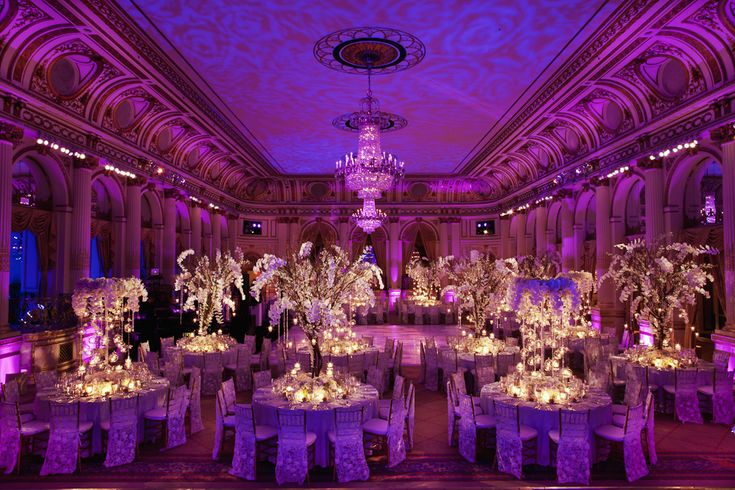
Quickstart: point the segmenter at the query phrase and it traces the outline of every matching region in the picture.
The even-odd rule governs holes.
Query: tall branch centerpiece
[[[321,372],[322,356],[320,348],[320,333],[348,323],[343,307],[351,301],[369,305],[375,305],[373,284],[383,287],[380,268],[366,259],[366,248],[357,260],[351,261],[345,251],[337,246],[330,246],[312,255],[313,244],[305,241],[298,251],[285,260],[266,253],[256,264],[254,271],[258,275],[251,288],[251,294],[257,301],[265,286],[272,286],[278,296],[269,308],[269,318],[272,325],[278,324],[282,313],[290,309],[307,337],[312,361],[312,371],[315,376]]]
[[[673,312],[679,310],[681,318],[688,320],[686,307],[695,304],[697,295],[710,296],[704,287],[714,279],[710,272],[712,265],[701,261],[704,255],[717,255],[718,250],[708,246],[695,246],[684,243],[669,243],[661,242],[648,247],[641,239],[615,246],[623,253],[613,254],[609,270],[600,278],[600,282],[612,279],[620,293],[620,302],[630,302],[630,311],[635,317],[647,319],[653,332],[655,348],[659,350],[671,348],[673,331]]]

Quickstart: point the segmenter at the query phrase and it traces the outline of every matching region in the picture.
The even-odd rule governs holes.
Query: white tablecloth
[[[49,404],[51,400],[73,403],[80,401],[80,422],[93,422],[92,448],[94,453],[104,453],[107,449],[102,447],[100,422],[109,420],[109,398],[81,398],[71,399],[53,390],[37,393],[34,403],[34,412],[37,419],[48,422],[50,415]],[[139,392],[138,410],[139,416],[139,441],[143,441],[144,431],[143,415],[148,411],[164,405],[170,383],[164,378],[158,378],[149,383],[147,388]]]
[[[204,353],[198,352],[190,352],[177,347],[172,349],[172,351],[177,351],[181,352],[183,357],[184,367],[188,368],[196,366],[203,370],[204,364]],[[237,360],[237,349],[234,347],[222,353],[223,366],[230,364],[235,364]]]
[[[475,353],[461,352],[458,355],[458,367],[466,370],[470,371],[475,369]],[[516,346],[510,346],[512,347],[507,347],[501,352],[506,353],[511,353],[517,356],[516,362],[520,362],[520,348]],[[442,350],[452,350],[448,347],[442,347]]]
[[[610,396],[601,391],[591,391],[582,401],[565,406],[559,405],[538,405],[534,402],[524,401],[507,395],[501,388],[499,383],[493,383],[484,386],[481,391],[481,406],[484,412],[490,415],[494,413],[492,401],[499,401],[520,406],[520,423],[534,428],[538,431],[537,450],[537,462],[541,465],[550,465],[550,447],[548,431],[559,428],[559,409],[589,410],[589,437],[591,453],[591,461],[595,463],[595,444],[594,431],[598,426],[612,423],[612,402]]]
[[[327,432],[334,429],[334,409],[338,407],[347,407],[362,406],[364,410],[363,417],[364,421],[378,416],[378,394],[376,389],[369,385],[361,384],[358,391],[348,400],[320,405],[315,409],[308,403],[291,406],[295,409],[302,409],[306,411],[306,421],[307,431],[315,433],[317,437],[315,445],[315,463],[320,466],[329,467],[329,442]],[[265,387],[257,390],[253,395],[253,405],[257,424],[269,425],[278,428],[277,408],[289,408],[289,402],[280,394],[273,393],[271,387]]]

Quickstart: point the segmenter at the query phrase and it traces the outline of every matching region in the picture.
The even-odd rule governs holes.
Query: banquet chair
[[[334,372],[338,372],[344,374],[349,374],[349,356],[346,354],[341,354],[339,355],[332,355],[328,356],[327,361],[332,363]]]
[[[164,365],[163,372],[165,377],[169,382],[171,387],[175,388],[184,384],[183,365],[183,359],[180,353],[171,353],[169,356],[169,360]]]
[[[499,402],[494,403],[496,427],[496,458],[499,472],[512,474],[518,479],[522,479],[522,469],[524,464],[536,462],[536,457],[538,433],[536,429],[520,424],[520,412],[518,406]]]
[[[471,396],[464,394],[459,394],[459,409],[460,413],[459,426],[459,449],[460,455],[468,461],[473,463],[476,462],[476,455],[478,443],[478,431],[488,435],[494,431],[496,424],[495,418],[489,415],[480,415],[476,414],[475,406]]]
[[[496,368],[496,374],[498,378],[505,376],[511,372],[515,362],[514,354],[507,352],[499,352],[496,358],[497,367]]]
[[[261,350],[259,354],[254,355],[251,357],[250,366],[256,371],[264,371],[269,369],[269,359],[271,348],[271,339],[264,338],[261,345]]]
[[[488,367],[495,368],[495,356],[492,354],[485,354],[487,355],[479,354],[474,354],[475,368],[482,367]]]
[[[657,456],[655,444],[655,406],[653,393],[649,392],[646,397],[644,408],[644,419],[642,431],[642,439],[646,442],[648,457],[649,455],[649,463],[654,466],[657,462]]]
[[[168,357],[171,350],[175,345],[174,337],[160,338],[160,358],[165,361],[168,361]]]
[[[367,421],[363,425],[363,432],[367,437],[365,442],[369,448],[378,451],[382,449],[386,452],[389,468],[394,467],[402,462],[406,456],[406,447],[404,439],[405,412],[403,399],[396,401],[391,401],[389,416],[387,420],[379,418],[373,418]]]
[[[110,398],[109,403],[109,419],[100,423],[104,442],[106,438],[106,457],[104,463],[105,467],[119,466],[133,462],[136,456],[138,443],[138,415],[139,397],[135,396],[126,398]]]
[[[427,346],[428,347],[436,347],[436,342],[435,337],[424,337],[423,342],[423,344]]]
[[[424,385],[427,390],[436,391],[439,389],[439,371],[438,352],[436,347],[425,348],[425,361],[426,363],[424,381]]]
[[[394,354],[394,348],[395,340],[392,338],[386,338],[385,341],[384,347],[384,351],[382,352],[388,353],[389,357],[392,358]]]
[[[189,401],[188,410],[190,434],[194,434],[204,429],[201,405],[201,381],[202,383],[201,370],[197,367],[192,367],[192,371],[190,376],[189,393]]]
[[[448,444],[450,447],[455,445],[455,436],[458,436],[458,426],[461,415],[459,408],[458,397],[454,384],[451,379],[446,382],[447,412],[447,420]]]
[[[619,427],[623,427],[625,423],[627,413],[629,408],[636,406],[641,403],[644,391],[644,385],[642,380],[637,376],[633,374],[628,377],[628,380],[625,386],[625,394],[622,404],[613,404],[612,408],[613,414],[613,424]]]
[[[626,475],[628,481],[633,482],[644,476],[649,472],[643,452],[641,438],[644,420],[644,408],[643,403],[627,409],[626,420],[623,428],[612,424],[603,425],[596,428],[594,432],[598,443],[603,443],[607,445],[611,443],[622,444]]]
[[[426,365],[425,346],[422,340],[419,345],[420,365],[418,383],[424,383],[425,381]]]
[[[368,479],[370,474],[365,455],[362,425],[364,410],[362,406],[354,407],[339,407],[334,410],[334,430],[330,430],[327,434],[330,445],[330,458],[338,482],[343,483],[354,481],[364,481]]]
[[[369,366],[368,369],[367,380],[367,384],[371,385],[377,390],[379,397],[382,396],[385,391],[385,377],[383,371],[377,366]]]
[[[374,342],[374,336],[364,336],[363,335],[362,340],[366,342],[366,344],[370,347],[372,347]]]
[[[475,375],[475,397],[479,397],[481,394],[482,387],[488,384],[495,382],[495,372],[493,367],[489,366],[485,367],[477,367]]]
[[[403,353],[403,342],[399,341],[397,344],[397,346],[393,360],[391,375],[393,377],[399,376],[401,373],[401,368]]]
[[[304,410],[279,409],[277,410],[278,426],[278,449],[276,461],[276,479],[278,484],[289,483],[303,484],[308,478],[309,468],[313,466],[316,434],[306,430],[306,414]]]
[[[655,384],[651,384],[649,381],[650,377],[650,368],[646,366],[634,365],[633,370],[635,377],[639,379],[642,385],[642,392],[645,393],[649,391],[653,392],[657,392],[659,387]]]
[[[10,403],[20,403],[20,384],[17,378],[9,380],[6,377],[6,382],[2,384],[2,401]]]
[[[223,372],[222,354],[218,352],[213,353],[204,353],[204,363],[202,375],[202,394],[207,395],[214,395],[221,388]]]
[[[406,414],[405,427],[406,448],[409,452],[413,447],[415,420],[415,386],[411,381],[406,395],[405,404]]]
[[[170,388],[165,402],[162,406],[149,410],[143,414],[145,440],[152,440],[155,442],[159,437],[163,436],[165,449],[169,449],[184,444],[186,440],[185,422],[186,410],[188,403],[188,391],[185,385],[175,388]]]
[[[378,360],[378,364],[377,364],[384,376],[384,387],[387,388],[391,387],[391,373],[393,365],[393,359],[390,352],[386,351],[379,353]]]
[[[34,378],[36,390],[37,392],[50,389],[54,387],[58,380],[58,371],[54,370],[50,370],[46,371],[34,372]]]
[[[457,372],[458,362],[458,358],[457,351],[453,349],[444,349],[439,352],[439,364],[442,387],[445,382],[451,378],[451,375]]]
[[[268,425],[256,425],[254,411],[251,405],[237,404],[234,409],[235,429],[235,444],[232,462],[232,469],[228,472],[235,476],[252,481],[256,480],[256,465],[259,455],[259,450],[270,455],[275,451],[278,432],[276,428]]]
[[[158,353],[154,352],[149,352],[145,354],[144,361],[150,372],[155,376],[160,376],[161,371],[160,366],[160,362]]]
[[[150,345],[148,341],[144,341],[146,342],[141,342],[138,347],[138,361],[140,362],[144,362],[145,356],[146,354],[150,352]]]
[[[229,379],[222,383],[222,390],[225,403],[225,413],[228,415],[234,415],[234,408],[236,404],[237,396],[233,380]]]
[[[729,352],[718,350],[714,350],[712,361],[716,369],[729,370],[729,362],[731,356]]]
[[[235,363],[228,364],[224,366],[226,373],[234,379],[235,387],[237,391],[246,391],[250,389],[251,373],[251,346],[248,344],[238,344],[236,347],[236,356]]]
[[[349,355],[348,364],[349,368],[349,372],[351,375],[356,377],[359,381],[363,381],[365,377],[365,353],[353,354]]]
[[[713,381],[712,385],[702,386],[697,389],[698,394],[702,396],[709,406],[707,408],[713,416],[712,421],[716,423],[731,425],[735,414],[735,406],[733,396],[733,373],[722,369],[715,369],[713,372]]]
[[[309,352],[297,351],[297,361],[300,365],[302,371],[309,372],[311,369],[311,356]]]
[[[703,424],[697,393],[698,369],[676,369],[674,373],[675,385],[664,385],[663,388],[666,394],[674,396],[675,413],[678,420],[683,423],[688,422]]]
[[[243,344],[250,345],[251,349],[251,354],[254,354],[256,349],[256,336],[254,335],[245,335]]]
[[[257,390],[264,387],[272,385],[272,379],[270,371],[260,371],[253,373],[253,391]]]
[[[387,420],[389,416],[391,402],[403,400],[403,390],[405,378],[399,375],[395,377],[392,394],[390,399],[379,400],[379,417]]]
[[[49,423],[36,420],[21,421],[19,406],[17,402],[0,402],[0,449],[0,468],[5,468],[5,474],[11,474],[15,468],[16,473],[20,473],[22,456],[25,451],[34,454],[36,439],[49,431]]]
[[[81,458],[84,449],[89,449],[91,442],[92,422],[80,422],[81,403],[77,401],[72,403],[64,403],[50,402],[49,406],[50,412],[49,437],[43,464],[40,475],[59,474],[68,474],[73,473],[80,468]]]
[[[234,436],[236,427],[235,416],[226,414],[226,407],[223,390],[221,388],[217,393],[215,407],[215,437],[212,455],[212,460],[218,460],[226,439],[230,436]]]
[[[559,409],[559,429],[549,430],[548,435],[549,439],[556,450],[557,482],[562,483],[574,483],[589,484],[591,463],[590,456],[589,431],[589,410],[582,411]]]
[[[622,389],[626,383],[626,376],[628,372],[626,368],[625,362],[622,358],[616,357],[612,357],[609,359],[610,365],[610,374],[611,388],[614,390]]]

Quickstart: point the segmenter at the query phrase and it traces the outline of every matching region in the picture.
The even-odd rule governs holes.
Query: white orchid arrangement
[[[531,255],[521,256],[516,258],[518,266],[518,275],[525,278],[548,279],[556,277],[560,270],[560,258],[557,252],[552,252],[545,255],[539,256]]]
[[[233,313],[236,306],[232,290],[233,285],[243,299],[245,295],[243,288],[244,282],[242,269],[246,262],[243,258],[241,250],[237,249],[234,256],[226,252],[217,251],[214,261],[210,262],[209,256],[204,255],[197,258],[193,272],[186,266],[187,258],[194,255],[194,251],[190,249],[181,253],[176,260],[182,272],[175,278],[175,290],[181,292],[186,295],[186,299],[182,301],[182,311],[196,311],[196,320],[198,324],[197,335],[206,335],[212,322],[216,319],[221,325],[224,321],[224,309],[229,308]]]
[[[491,255],[472,250],[469,258],[454,260],[452,256],[446,259],[446,270],[449,284],[444,291],[452,290],[459,300],[461,309],[470,311],[469,319],[473,326],[478,337],[485,328],[485,321],[489,312],[499,312],[506,308],[506,298],[507,290],[516,274],[518,265],[515,259],[496,259]]]
[[[409,263],[406,266],[406,274],[413,280],[412,291],[412,298],[419,304],[426,306],[434,305],[438,303],[441,290],[441,280],[445,272],[448,258],[442,258],[432,261],[416,253],[411,256]]]
[[[72,295],[72,307],[80,322],[80,337],[84,338],[87,329],[92,328],[92,336],[85,340],[82,357],[90,359],[91,366],[115,364],[121,357],[130,352],[129,338],[134,329],[134,315],[140,310],[140,301],[147,301],[148,293],[142,281],[134,276],[129,278],[86,278],[79,280]]]
[[[600,282],[611,279],[620,291],[620,302],[630,301],[630,312],[636,317],[648,319],[654,335],[655,345],[659,350],[670,346],[669,334],[674,311],[679,310],[681,319],[688,320],[686,306],[695,304],[699,294],[709,298],[709,294],[705,289],[706,283],[715,280],[710,272],[712,265],[701,261],[703,255],[717,255],[718,250],[709,246],[695,246],[684,243],[660,243],[649,247],[641,240],[637,240],[615,246],[623,253],[613,254],[609,270],[600,278]]]
[[[321,368],[320,332],[331,328],[342,327],[349,322],[344,313],[343,306],[351,302],[373,306],[375,302],[373,287],[376,283],[382,290],[383,286],[380,268],[366,259],[367,247],[357,260],[351,262],[346,252],[336,245],[325,248],[312,258],[313,243],[305,241],[298,252],[293,254],[285,260],[266,253],[256,264],[253,271],[258,275],[251,288],[251,295],[259,301],[261,291],[267,286],[273,287],[277,295],[269,310],[269,318],[272,325],[277,325],[284,311],[291,310],[309,341],[315,371]]]

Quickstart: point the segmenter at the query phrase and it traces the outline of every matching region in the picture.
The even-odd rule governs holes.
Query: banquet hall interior
[[[735,0],[366,0],[0,0],[0,488],[317,488],[735,487]]]

